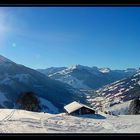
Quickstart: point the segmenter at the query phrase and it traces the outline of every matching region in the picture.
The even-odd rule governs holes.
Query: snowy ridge
[[[59,71],[48,76],[50,77],[56,74],[60,74],[65,75],[70,73],[74,71],[72,70],[79,69],[87,68],[89,67],[78,65],[73,65],[69,67],[64,69],[64,70]]]
[[[104,73],[109,73],[111,70],[108,68],[102,68],[98,70],[101,72]]]
[[[5,63],[9,62],[12,63],[10,62],[14,63],[12,61],[6,58],[1,55],[0,56],[0,63]]]

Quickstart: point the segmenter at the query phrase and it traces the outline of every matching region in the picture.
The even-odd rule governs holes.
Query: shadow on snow
[[[79,117],[86,118],[97,119],[106,119],[106,117],[99,114],[87,114],[85,115],[79,115],[75,117]]]

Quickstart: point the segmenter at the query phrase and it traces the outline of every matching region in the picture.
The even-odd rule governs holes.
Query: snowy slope
[[[96,91],[98,94],[99,95],[104,96],[104,97],[112,99],[114,97],[119,97],[123,99],[121,100],[129,100],[133,98],[134,97],[138,96],[140,93],[138,92],[140,88],[139,82],[140,80],[140,72],[138,71],[137,73],[132,76],[128,78],[122,79],[124,80],[117,81],[111,84],[104,86],[106,87],[101,88]]]
[[[55,73],[59,71],[61,71],[67,68],[65,67],[49,67],[51,68],[43,69],[38,69],[36,70],[48,76],[49,75]]]
[[[79,117],[65,115],[65,113],[53,115],[55,114],[42,113],[38,113],[21,110],[0,109],[0,133],[65,133],[63,134],[70,133],[140,133],[140,115],[125,115],[115,116],[109,115],[105,116],[97,115],[87,115]]]
[[[111,106],[116,107],[120,107],[116,104],[118,104],[122,105],[122,102],[125,106],[125,102],[124,104],[125,101],[127,106],[127,101],[130,101],[135,98],[139,96],[140,96],[140,72],[138,69],[138,72],[132,76],[128,78],[126,78],[122,80],[117,81],[111,84],[107,85],[102,88],[99,89],[95,91],[98,96],[98,97],[93,99],[89,99],[89,102],[95,107],[102,106],[106,104],[108,104],[111,108]],[[103,99],[103,101],[99,100],[99,101],[96,100],[100,97],[104,98]],[[114,109],[116,110],[115,107]]]
[[[41,102],[44,103],[40,106],[44,106],[44,104],[49,105],[48,108],[49,113],[56,112],[56,108],[60,111],[62,111],[64,105],[69,103],[75,100],[83,102],[86,102],[84,96],[79,90],[75,89],[68,85],[58,81],[51,79],[43,74],[37,71],[27,67],[26,66],[17,64],[6,58],[0,55],[0,108],[12,108],[15,106],[17,98],[24,92],[32,91],[37,97],[43,99]],[[50,105],[55,107],[49,107]]]
[[[108,68],[103,68],[91,67],[79,65],[73,65],[69,67],[61,67],[59,68],[53,67],[46,69],[40,69],[37,71],[41,72],[46,75],[53,79],[58,80],[62,82],[66,83],[74,87],[74,88],[90,90],[88,89],[96,89],[101,87],[107,84],[114,82],[114,81],[122,79],[128,77],[132,75],[136,72],[136,69],[129,69],[131,68],[124,70],[112,70]]]
[[[49,101],[44,98],[39,97],[40,105],[42,109],[42,111],[56,114],[57,113],[59,112],[58,108],[57,108]]]
[[[109,111],[116,115],[127,115],[128,114],[128,110],[131,100],[130,101],[119,103],[121,104],[117,104],[113,106],[108,108]]]
[[[74,77],[74,76],[69,75],[65,75],[61,77],[57,79],[58,78],[54,79],[62,82],[62,80],[65,84],[66,83],[75,88],[82,89],[90,89],[88,86],[83,83],[83,80],[80,80]],[[51,76],[50,75],[50,77],[51,77]]]

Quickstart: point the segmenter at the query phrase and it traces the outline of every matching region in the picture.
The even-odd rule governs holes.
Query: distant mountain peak
[[[43,73],[52,79],[58,80],[64,83],[66,83],[75,88],[82,89],[97,89],[101,87],[121,79],[129,77],[136,73],[137,70],[132,68],[128,68],[125,72],[125,70],[111,70],[111,69],[107,67],[99,68],[95,66],[91,67],[89,66],[85,66],[78,64],[76,65],[72,65],[68,67],[53,68],[49,68],[45,70],[40,70],[41,73]]]
[[[77,64],[76,65],[72,65],[69,67],[67,68],[73,70],[73,69],[77,69],[85,67],[84,66]]]
[[[103,73],[109,73],[111,70],[112,69],[106,68],[100,68],[99,71]]]

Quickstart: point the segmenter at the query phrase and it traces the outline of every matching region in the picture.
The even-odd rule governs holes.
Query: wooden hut
[[[72,115],[78,115],[91,114],[95,114],[95,110],[94,110],[91,108],[83,104],[79,103],[75,101],[65,106],[64,107],[65,111],[66,109],[67,114]]]

